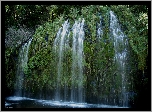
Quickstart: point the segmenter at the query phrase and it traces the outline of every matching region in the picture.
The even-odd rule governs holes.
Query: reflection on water
[[[50,100],[45,100],[35,99],[23,97],[12,96],[14,97],[7,97],[5,101],[5,107],[8,108],[128,108],[126,107],[122,107],[114,106],[99,104],[91,104],[85,103],[69,102],[56,101]]]

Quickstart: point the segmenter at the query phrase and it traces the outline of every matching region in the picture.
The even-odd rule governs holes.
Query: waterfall
[[[15,96],[23,96],[23,91],[22,93],[23,87],[24,74],[24,70],[27,66],[28,58],[28,53],[30,44],[31,44],[32,39],[33,38],[29,39],[29,41],[23,45],[22,46],[19,51],[19,53],[17,65],[16,79],[15,90]]]
[[[119,100],[120,104],[122,104],[124,106],[128,106],[128,100],[126,96],[126,82],[127,84],[126,79],[127,81],[126,72],[126,67],[127,63],[126,61],[128,53],[127,50],[128,41],[126,36],[121,30],[121,28],[118,22],[118,20],[114,13],[111,10],[110,13],[110,29],[113,39],[114,49],[115,53],[114,60],[116,61],[117,67],[117,69],[120,76],[121,74],[122,79],[121,92],[121,98],[119,99],[120,101]]]
[[[71,96],[71,101],[83,102],[83,91],[84,93],[83,88],[83,65],[82,61],[83,57],[83,45],[84,33],[83,28],[84,22],[84,18],[81,23],[80,20],[78,23],[77,20],[73,26],[73,38],[72,51],[73,49],[72,56],[72,81],[71,85],[72,83]]]
[[[56,54],[58,51],[59,56],[58,61],[59,59],[57,69],[57,80],[56,87],[55,100],[61,100],[60,96],[61,92],[61,85],[60,83],[62,79],[61,78],[63,74],[63,64],[62,66],[63,62],[63,58],[64,54],[63,56],[64,49],[66,42],[65,40],[68,33],[69,24],[67,19],[63,25],[62,23],[62,26],[59,30],[57,34],[56,38],[54,42],[54,47]],[[59,50],[57,51],[56,47],[58,47],[59,45]]]
[[[67,19],[64,23],[60,29],[59,29],[55,39],[54,42],[53,48],[56,54],[57,67],[57,78],[55,95],[55,99],[56,101],[65,100],[68,95],[66,82],[63,82],[64,76],[65,75],[63,72],[63,66],[65,55],[64,57],[65,51],[66,53],[69,47],[71,50],[72,55],[71,74],[70,78],[71,84],[71,97],[70,101],[79,102],[84,102],[84,98],[83,81],[83,62],[82,64],[83,58],[83,46],[84,32],[83,30],[84,20],[83,18],[81,23],[81,20],[75,22],[72,28],[73,38],[72,45],[71,49],[69,45],[70,43],[69,39],[70,34],[70,30],[69,28],[70,26]],[[64,88],[60,86],[62,81],[64,84]],[[65,89],[64,90],[64,91],[61,90]],[[62,94],[63,91],[63,96]]]
[[[100,16],[99,15],[100,21],[101,22],[97,23],[97,36],[99,39],[103,36],[103,32],[102,27],[103,29],[102,22],[102,17]]]

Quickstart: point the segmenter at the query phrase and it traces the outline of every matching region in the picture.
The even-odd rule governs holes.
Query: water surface
[[[35,99],[24,97],[10,96],[12,97],[7,97],[5,100],[5,108],[128,108],[126,107],[122,107],[109,105],[99,104],[91,104],[85,103],[69,102],[58,101],[48,100]]]

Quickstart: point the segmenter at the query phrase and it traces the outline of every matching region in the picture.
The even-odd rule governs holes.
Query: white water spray
[[[127,79],[126,74],[126,66],[127,50],[127,46],[128,42],[126,36],[121,30],[121,28],[118,22],[118,20],[115,15],[111,10],[110,13],[110,27],[111,33],[113,37],[114,46],[115,54],[114,58],[116,62],[118,70],[118,72],[122,77],[121,94],[122,94],[120,99],[119,102],[124,106],[128,106],[128,100],[126,96],[126,77]]]
[[[82,64],[83,56],[83,45],[84,33],[83,28],[84,22],[84,18],[81,23],[79,19],[79,22],[77,22],[77,20],[73,26],[73,42],[72,51],[73,49],[72,56],[72,82],[71,97],[71,101],[82,102],[84,101],[83,94],[84,93],[83,86],[83,62]],[[78,81],[80,82],[75,82]]]
[[[80,18],[79,21],[75,21],[75,23],[72,28],[73,37],[72,45],[71,49],[70,47],[70,43],[69,39],[70,34],[70,30],[69,28],[70,26],[67,20],[65,22],[59,30],[55,39],[53,49],[54,47],[55,52],[57,55],[58,66],[57,67],[57,79],[55,95],[55,100],[57,101],[64,100],[62,99],[66,100],[67,95],[66,95],[67,93],[68,95],[66,82],[63,83],[65,83],[64,87],[64,99],[61,91],[63,88],[61,88],[61,82],[63,79],[64,78],[63,73],[63,65],[64,59],[63,61],[64,55],[64,53],[70,48],[72,52],[71,51],[72,55],[71,74],[71,89],[70,87],[71,93],[71,97],[70,101],[75,102],[84,102],[84,97],[83,80],[83,47],[84,33],[83,28],[84,24],[84,20],[83,18],[81,22]]]
[[[28,58],[28,53],[30,44],[31,44],[32,39],[33,38],[29,39],[29,41],[22,46],[19,52],[18,60],[17,67],[16,79],[15,90],[15,95],[18,96],[23,96],[23,91],[22,93],[23,87],[24,74],[24,70],[27,66]]]

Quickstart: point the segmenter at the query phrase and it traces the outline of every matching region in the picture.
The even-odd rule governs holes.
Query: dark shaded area
[[[150,72],[149,70],[151,69],[149,69],[150,65],[148,65],[148,60],[149,60],[148,58],[150,57],[147,57],[146,62],[147,67],[145,69],[143,74],[143,71],[139,70],[137,71],[136,78],[134,78],[135,88],[137,92],[137,95],[135,96],[134,105],[133,102],[129,102],[133,105],[130,105],[134,108],[137,108],[143,110],[151,110],[151,79],[150,81],[151,77]]]
[[[47,9],[47,5],[5,5],[5,30],[8,30],[6,29],[12,26],[14,26],[18,27],[23,26],[25,25],[26,27],[35,29],[35,26],[38,25],[43,24],[46,20],[47,22],[47,20],[49,16],[49,11]]]

